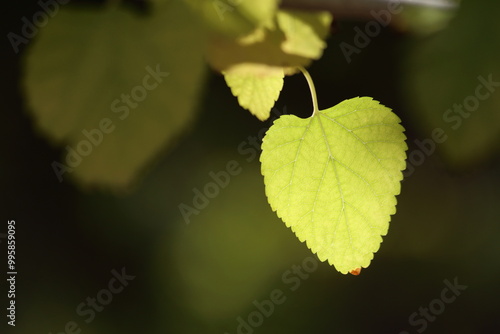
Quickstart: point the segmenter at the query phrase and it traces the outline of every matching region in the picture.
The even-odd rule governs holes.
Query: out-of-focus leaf
[[[264,64],[271,68],[280,69],[287,67],[308,66],[312,60],[305,57],[289,54],[282,50],[281,45],[285,39],[285,35],[281,31],[275,30],[266,30],[265,38],[255,43],[242,43],[237,39],[224,36],[219,34],[211,36],[207,48],[207,59],[214,69],[222,72],[243,64]]]
[[[235,318],[245,311],[257,296],[266,295],[275,287],[269,284],[278,280],[289,262],[300,261],[307,252],[279,222],[278,218],[270,211],[263,192],[264,188],[257,166],[244,163],[238,165],[240,174],[224,177],[224,167],[232,158],[228,154],[221,156],[221,170],[215,170],[213,176],[193,191],[193,197],[183,203],[200,212],[190,216],[190,222],[187,226],[180,213],[177,223],[181,226],[175,236],[167,237],[175,242],[165,242],[159,266],[166,276],[175,273],[174,282],[178,296],[178,304],[201,320],[207,320]],[[165,258],[171,258],[174,264],[173,268],[163,268]],[[214,178],[218,178],[221,186],[217,186]],[[161,282],[167,282],[164,277]]]
[[[439,146],[447,160],[456,166],[464,166],[483,160],[498,150],[500,146],[500,61],[499,63],[500,47],[498,33],[500,26],[497,14],[500,10],[500,2],[466,1],[462,5],[456,18],[446,30],[433,37],[416,42],[410,50],[410,61],[404,64],[407,75],[407,88],[410,103],[416,107],[415,116],[424,130],[424,136],[431,138],[433,128],[442,128],[447,139]],[[489,81],[494,83],[484,84]]]
[[[277,19],[280,27],[286,37],[281,46],[285,53],[297,55],[313,59],[317,59],[321,57],[323,50],[326,46],[325,38],[327,37],[332,19],[332,15],[328,12],[311,13],[300,11],[281,10],[277,14]]]
[[[281,69],[293,68],[309,65],[313,59],[318,59],[321,55],[326,44],[324,40],[328,34],[332,18],[328,12],[322,12],[315,14],[305,13],[297,11],[280,11],[276,15],[277,25],[271,28],[263,28],[252,34],[250,40],[234,38],[220,34],[212,34],[208,46],[208,60],[214,68],[220,71],[225,71],[235,66],[250,64],[260,64]],[[286,71],[287,74],[295,71]]]
[[[402,28],[418,35],[424,36],[432,34],[446,28],[451,20],[456,14],[458,8],[458,4],[456,8],[451,7],[441,8],[418,6],[405,6],[404,10],[401,13],[402,19],[401,28]]]
[[[271,25],[274,16],[278,6],[279,0],[254,0],[250,1],[236,0],[185,0],[208,26],[218,32],[228,36],[237,37],[246,35],[252,32],[255,28]]]
[[[271,109],[278,97],[283,85],[283,76],[293,74],[298,71],[298,67],[308,66],[313,59],[317,59],[321,56],[326,45],[324,41],[328,33],[332,18],[331,14],[327,12],[311,13],[278,10],[273,17],[271,23],[259,26],[254,30],[244,36],[236,36],[214,32],[210,34],[209,42],[207,48],[207,58],[213,68],[223,73],[227,83],[243,108],[247,109],[261,120],[267,119]]]
[[[40,33],[36,42],[27,54],[24,84],[29,102],[29,106],[38,128],[57,144],[67,145],[60,163],[70,169],[58,172],[60,180],[65,179],[69,174],[85,185],[101,185],[121,188],[130,185],[136,175],[168,144],[181,134],[192,119],[203,74],[202,43],[200,30],[190,11],[177,1],[169,1],[153,8],[151,15],[142,17],[123,9],[100,10],[64,7]],[[80,158],[75,157],[71,150],[75,150]]]

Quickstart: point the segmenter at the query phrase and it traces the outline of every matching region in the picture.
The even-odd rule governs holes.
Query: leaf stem
[[[305,77],[308,83],[310,90],[312,99],[313,107],[313,111],[312,116],[313,116],[318,112],[319,112],[316,93],[314,83],[309,73],[304,67],[300,66],[299,68]]]

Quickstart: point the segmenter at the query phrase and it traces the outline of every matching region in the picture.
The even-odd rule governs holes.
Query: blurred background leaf
[[[409,61],[401,64],[406,75],[406,95],[409,101],[414,103],[414,119],[422,131],[422,136],[430,136],[430,131],[424,133],[424,129],[443,128],[448,138],[438,149],[455,166],[472,165],[489,158],[500,146],[500,94],[490,91],[497,89],[500,84],[500,46],[498,39],[500,24],[496,17],[500,7],[500,3],[483,1],[464,1],[461,10],[446,30],[424,39],[414,40],[408,48]],[[476,87],[483,84],[479,77],[489,82],[491,77],[498,87],[485,87],[480,90],[480,94],[489,94],[485,99],[476,98]],[[456,105],[462,105],[461,112],[456,110]]]
[[[297,55],[308,58],[315,59],[320,58],[326,45],[324,39],[328,37],[329,29],[333,19],[332,15],[328,12],[324,11],[316,13],[311,13],[300,11],[286,11],[282,10],[277,13],[277,21],[286,38],[281,46],[282,50],[287,53]]]
[[[272,25],[272,21],[280,0],[256,0],[252,1],[232,0],[183,0],[188,3],[199,16],[202,22],[204,22],[208,28],[224,35],[234,37],[241,37],[250,33],[257,28]]]
[[[173,263],[174,278],[173,283],[177,288],[179,304],[200,318],[206,321],[235,318],[248,307],[255,295],[260,294],[285,267],[288,262],[299,255],[307,254],[301,245],[289,231],[283,230],[279,224],[280,220],[269,210],[266,198],[261,196],[264,190],[257,164],[243,165],[241,174],[232,177],[228,187],[221,190],[220,195],[209,203],[199,216],[193,218],[190,224],[180,229],[173,235],[165,235],[166,240],[160,250],[158,268],[164,268],[164,263]],[[210,162],[224,169],[225,162],[232,159],[233,154],[220,154],[214,153],[214,159]],[[171,275],[170,271],[160,270],[161,276],[166,278]],[[179,226],[186,223],[180,219]],[[232,201],[237,196],[238,202]],[[168,286],[169,292],[173,286]]]
[[[140,15],[127,9],[80,8],[62,7],[47,27],[40,32],[38,38],[26,54],[25,84],[28,102],[32,113],[40,130],[55,142],[69,145],[75,154],[66,148],[59,162],[72,170],[68,172],[60,171],[63,179],[71,174],[80,184],[107,186],[122,189],[130,185],[147,164],[151,162],[160,151],[175,140],[192,120],[203,78],[204,67],[200,29],[196,21],[178,0],[153,7],[152,15]],[[84,136],[83,130],[92,134]]]

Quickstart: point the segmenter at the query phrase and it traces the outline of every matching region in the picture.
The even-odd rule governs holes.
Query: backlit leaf
[[[281,29],[284,33],[286,37],[281,46],[284,51],[289,54],[293,54],[313,59],[317,59],[321,57],[323,50],[326,46],[324,39],[327,37],[332,19],[330,12],[324,12],[313,13],[298,11],[283,10],[278,12],[277,17],[278,22]]]
[[[322,261],[326,260],[344,274],[368,266],[388,230],[391,215],[395,213],[396,195],[400,193],[401,170],[405,168],[406,149],[405,136],[399,119],[391,110],[368,97],[359,97],[344,101],[333,107],[316,113],[308,119],[302,119],[292,115],[285,115],[276,120],[263,139],[261,160],[267,197],[272,208],[294,232]]]
[[[237,97],[239,103],[243,108],[247,109],[254,115],[262,121],[268,119],[272,108],[275,102],[278,98],[283,86],[283,80],[284,74],[282,70],[275,73],[259,75],[251,72],[249,73],[234,70],[223,73],[227,84],[231,89],[233,95]]]
[[[211,34],[207,48],[207,59],[214,69],[223,72],[231,69],[236,66],[262,64],[267,66],[271,69],[282,69],[286,67],[308,66],[311,62],[311,59],[297,55],[287,53],[282,50],[281,46],[285,38],[284,34],[278,30],[272,30],[264,29],[264,38],[255,39],[253,43],[225,36],[221,34]]]
[[[236,38],[221,34],[212,34],[208,47],[208,60],[213,67],[220,71],[225,71],[235,66],[247,64],[259,64],[282,69],[295,69],[299,66],[308,66],[312,60],[320,58],[326,45],[324,41],[328,34],[332,18],[328,12],[308,13],[297,11],[287,11],[279,10],[276,14],[277,25],[260,28],[244,38]],[[286,71],[286,74],[291,74],[295,71]]]
[[[225,35],[236,37],[240,37],[250,33],[257,28],[271,25],[279,2],[278,0],[254,0],[250,1],[236,0],[185,0],[194,10],[208,27]]]

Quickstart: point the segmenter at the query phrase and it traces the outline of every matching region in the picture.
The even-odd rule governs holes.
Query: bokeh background
[[[500,81],[500,25],[497,17],[500,7],[495,1],[463,1],[457,11],[408,8],[347,63],[339,46],[343,41],[353,45],[357,27],[363,29],[371,17],[349,13],[335,20],[324,56],[309,68],[316,85],[321,110],[353,96],[371,96],[393,109],[401,117],[408,139],[409,155],[420,148],[414,142],[431,138],[432,131],[440,126],[450,138],[422,161],[414,160],[415,170],[405,178],[390,229],[370,266],[357,277],[340,275],[333,267],[319,261],[272,212],[266,200],[259,161],[241,153],[237,149],[270,125],[272,121],[261,122],[240,107],[220,76],[208,70],[197,105],[196,118],[175,145],[164,151],[130,191],[123,193],[83,188],[68,179],[59,184],[50,165],[62,155],[62,148],[51,144],[36,128],[23,87],[23,60],[29,47],[15,55],[6,37],[1,40],[1,153],[0,166],[2,227],[0,233],[6,233],[6,220],[15,219],[17,228],[17,311],[16,328],[7,327],[3,310],[1,327],[12,333],[62,333],[70,320],[76,322],[83,333],[402,333],[493,333],[500,330],[498,313],[500,266],[500,216],[497,210],[500,202],[500,90],[494,92],[455,130],[441,118],[446,110],[474,93],[480,75]],[[243,170],[187,224],[179,210],[179,203],[192,204],[195,188],[202,189],[211,179],[209,173],[223,171],[230,160],[236,160]],[[113,271],[123,269],[135,278],[88,324],[76,311],[78,305],[107,287]],[[307,117],[312,112],[309,91],[303,76],[286,77],[284,89],[275,106],[275,114],[286,113]],[[455,281],[468,287],[424,326],[408,321],[411,314],[441,298],[445,280]],[[239,316],[246,321],[257,309],[254,302],[266,300],[278,288],[286,298],[257,327],[239,328]],[[33,15],[39,8],[36,2],[18,1],[2,10],[5,32],[21,30],[21,17]],[[6,296],[5,272],[2,268],[2,299]],[[293,267],[305,265],[311,271],[293,272]],[[1,239],[2,263],[6,256],[5,239]]]

